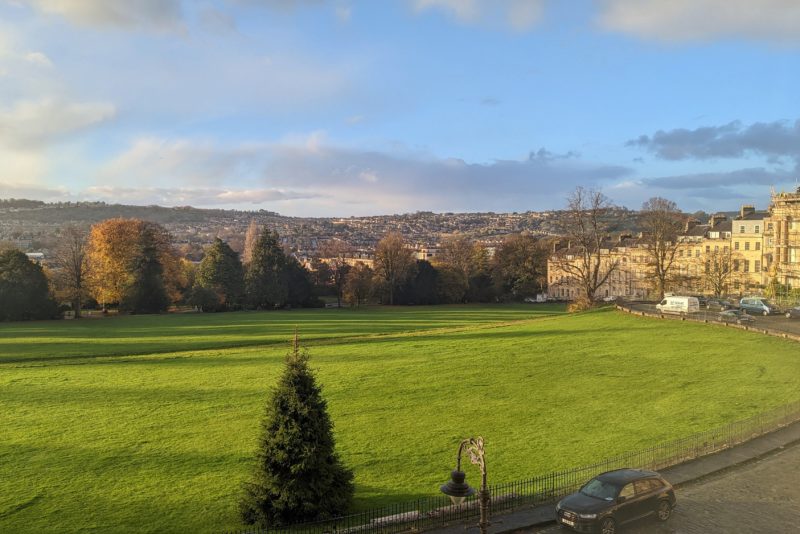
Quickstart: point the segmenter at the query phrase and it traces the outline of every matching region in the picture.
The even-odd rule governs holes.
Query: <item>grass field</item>
[[[280,372],[287,338],[296,324],[307,345],[328,402],[342,459],[355,470],[359,509],[435,494],[452,469],[458,439],[470,435],[484,435],[492,482],[509,481],[575,465],[723,424],[797,399],[800,382],[800,348],[795,342],[719,327],[634,317],[610,310],[567,316],[554,307],[462,307],[332,310],[120,318],[92,321],[0,325],[0,483],[0,532],[87,531],[210,532],[237,528],[236,505],[240,484],[248,475],[259,423],[268,393]]]

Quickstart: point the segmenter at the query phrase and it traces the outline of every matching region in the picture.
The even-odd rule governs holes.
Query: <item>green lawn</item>
[[[336,310],[123,318],[96,321],[0,325],[3,358],[14,360],[0,366],[0,532],[87,531],[212,532],[237,528],[236,505],[240,483],[247,477],[265,400],[281,369],[287,335],[298,324],[328,401],[342,458],[355,470],[359,509],[435,494],[452,469],[458,439],[472,434],[485,436],[491,482],[509,481],[580,464],[716,426],[798,399],[800,352],[797,343],[721,327],[634,317],[611,310],[575,315],[547,315],[554,307],[462,307],[383,309],[355,312]]]
[[[147,354],[181,351],[285,344],[295,327],[300,328],[304,339],[309,342],[330,338],[376,335],[520,320],[553,313],[561,306],[543,305],[413,307],[373,307],[361,309],[313,309],[272,312],[241,312],[221,314],[179,314],[164,316],[126,316],[67,321],[47,321],[5,324],[0,323],[0,362],[7,362]]]

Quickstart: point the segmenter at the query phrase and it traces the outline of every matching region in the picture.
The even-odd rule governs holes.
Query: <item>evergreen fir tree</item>
[[[244,486],[245,492],[240,504],[240,512],[244,522],[266,528],[334,517],[346,512],[351,502],[354,490],[352,472],[343,465],[336,454],[331,421],[327,413],[326,403],[308,365],[308,354],[300,349],[296,333],[293,344],[286,360],[286,366],[277,388],[270,399],[262,425],[255,472],[252,481]]]
[[[17,249],[0,250],[0,321],[9,321],[54,318],[57,314],[57,307],[50,295],[47,279],[41,266],[28,259],[26,255]]]
[[[134,313],[158,313],[166,310],[169,305],[169,298],[166,291],[163,277],[164,271],[163,266],[159,258],[159,252],[156,241],[156,237],[151,229],[144,229],[139,242],[140,252],[133,258],[131,267],[132,277],[132,282],[120,303],[120,309]]]
[[[217,237],[208,249],[197,271],[196,285],[212,291],[217,295],[218,306],[211,306],[208,311],[214,311],[214,309],[234,309],[239,307],[244,294],[244,278],[242,264],[237,253],[225,242]]]
[[[271,308],[283,306],[287,302],[288,296],[288,285],[286,273],[287,258],[280,244],[278,234],[265,228],[259,236],[253,248],[245,279],[247,292],[247,298],[249,305],[255,308]]]

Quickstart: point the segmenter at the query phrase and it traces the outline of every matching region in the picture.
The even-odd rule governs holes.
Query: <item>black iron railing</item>
[[[724,426],[660,444],[656,446],[608,458],[600,462],[517,481],[490,486],[491,498],[491,513],[495,514],[523,507],[554,502],[564,495],[574,492],[585,482],[601,472],[626,467],[658,470],[731,447],[800,420],[800,402],[796,402]],[[454,505],[444,495],[430,497],[361,512],[330,520],[261,530],[255,528],[243,530],[239,533],[290,534],[374,534],[390,534],[436,528],[477,518],[479,514],[479,502],[474,496],[459,505]]]

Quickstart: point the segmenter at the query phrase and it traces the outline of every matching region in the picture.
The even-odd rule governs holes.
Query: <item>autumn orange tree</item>
[[[135,290],[135,285],[141,282],[141,272],[137,272],[137,266],[149,265],[152,272],[157,273],[168,301],[175,302],[180,298],[184,275],[180,262],[172,246],[170,234],[159,224],[137,219],[116,218],[103,221],[94,225],[90,232],[87,249],[87,256],[90,267],[88,283],[93,297],[101,304],[120,303]],[[152,269],[154,262],[158,262],[158,268]]]

